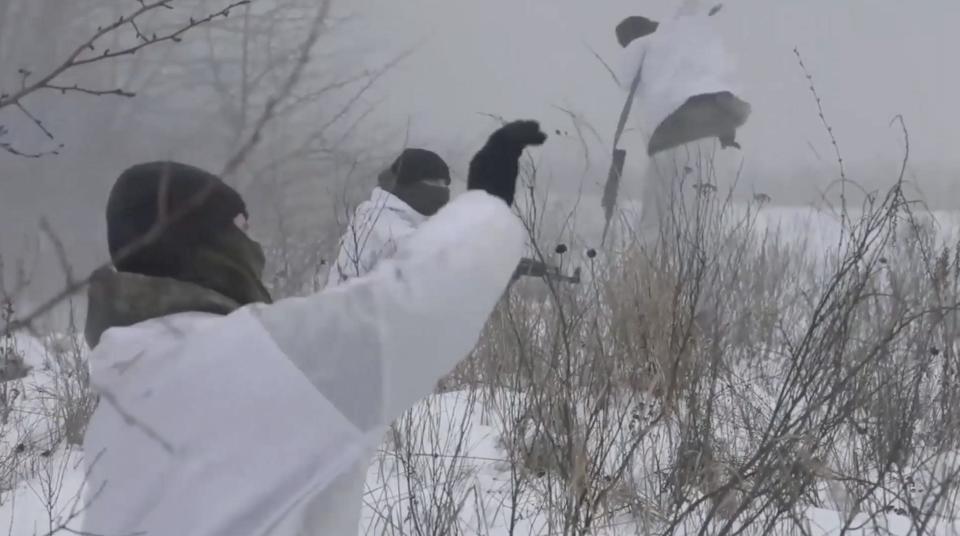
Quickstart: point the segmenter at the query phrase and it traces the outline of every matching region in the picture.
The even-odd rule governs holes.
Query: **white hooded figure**
[[[328,273],[326,287],[336,286],[369,272],[382,260],[389,258],[395,254],[400,243],[449,201],[451,180],[448,166],[435,152],[417,148],[408,148],[403,151],[390,166],[381,173],[370,198],[358,205],[339,243],[337,256]]]
[[[447,164],[436,154],[425,149],[411,148],[403,151],[392,164],[378,176],[378,186],[374,188],[369,199],[358,205],[339,242],[337,255],[327,274],[326,289],[343,284],[372,270],[381,262],[393,256],[402,242],[449,201],[449,189],[451,181]],[[560,268],[535,259],[524,257],[515,271],[513,280],[523,277],[546,278],[569,283],[580,283],[579,269],[572,275],[562,275]]]
[[[259,536],[356,535],[369,450],[378,444],[389,423],[421,399],[472,349],[486,320],[508,284],[524,248],[524,230],[510,208],[516,178],[495,165],[472,177],[470,191],[451,201],[399,244],[393,255],[362,276],[316,294],[273,302],[260,281],[264,260],[262,249],[234,221],[246,219],[246,207],[238,194],[213,175],[180,163],[160,162],[135,166],[123,173],[112,190],[107,207],[108,236],[114,269],[99,270],[91,280],[86,334],[90,347],[91,382],[101,395],[83,442],[87,475],[82,533],[104,535]],[[545,138],[534,122],[517,122],[503,128],[529,133],[516,144],[541,144]],[[476,158],[491,161],[513,158],[511,151],[483,149]],[[424,328],[439,335],[423,338]]]
[[[616,28],[617,39],[625,49],[619,77],[626,91],[632,91],[636,81],[634,107],[635,123],[646,141],[648,160],[642,206],[643,220],[653,216],[658,224],[663,211],[674,198],[678,184],[685,181],[686,189],[693,191],[688,175],[695,174],[695,180],[707,182],[706,169],[716,150],[715,137],[721,149],[741,147],[736,141],[736,130],[746,122],[751,110],[750,105],[738,97],[740,90],[735,81],[733,60],[724,47],[716,27],[714,16],[722,9],[719,4],[708,9],[696,0],[688,0],[673,19],[658,23],[642,17],[627,17]]]

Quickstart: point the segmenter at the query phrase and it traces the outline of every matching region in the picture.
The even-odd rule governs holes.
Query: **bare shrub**
[[[446,389],[478,390],[499,425],[510,491],[505,492],[511,531],[530,497],[539,505],[543,534],[596,534],[630,522],[650,533],[668,534],[682,528],[707,534],[805,532],[809,507],[835,508],[848,528],[867,522],[883,524],[887,513],[905,515],[919,533],[954,515],[957,471],[955,351],[958,266],[956,248],[942,241],[897,179],[888,192],[871,194],[859,209],[846,208],[837,242],[824,246],[764,225],[760,217],[769,204],[734,205],[731,192],[721,191],[708,153],[701,154],[695,171],[674,177],[672,203],[654,241],[637,234],[624,251],[606,251],[589,259],[587,283],[576,288],[546,282],[546,300],[532,299],[514,286],[493,316],[474,355],[443,383]],[[534,251],[544,257],[535,218],[525,215]]]
[[[63,441],[68,447],[82,447],[85,430],[99,399],[90,383],[90,371],[86,359],[87,351],[85,343],[71,315],[70,327],[65,334],[49,336],[45,345],[47,353],[44,363],[45,372],[49,375],[49,382],[37,388],[39,394],[48,398],[53,404],[51,410],[57,423],[58,437],[57,442]]]
[[[368,528],[373,534],[461,534],[469,520],[466,510],[477,511],[473,508],[477,500],[477,464],[490,461],[474,459],[470,452],[471,429],[475,424],[476,396],[468,391],[443,398],[443,405],[437,400],[429,400],[404,415],[391,428],[382,451],[372,469],[378,476],[379,487],[365,490],[365,501],[373,513],[373,519]]]

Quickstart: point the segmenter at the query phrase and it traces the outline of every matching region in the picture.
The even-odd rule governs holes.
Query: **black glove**
[[[525,147],[529,145],[541,145],[546,141],[547,135],[540,131],[539,123],[531,120],[510,122],[493,133],[484,146],[471,160],[468,178],[468,190],[480,189],[501,198],[509,205],[513,203],[518,173],[518,161]]]

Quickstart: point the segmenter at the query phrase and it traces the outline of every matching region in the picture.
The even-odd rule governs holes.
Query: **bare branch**
[[[162,205],[163,210],[159,213],[159,217],[150,230],[114,254],[112,260],[102,264],[87,276],[81,279],[69,282],[61,291],[41,304],[28,314],[11,320],[0,328],[0,334],[7,334],[30,328],[37,319],[51,311],[58,305],[75,294],[83,290],[100,274],[133,255],[162,236],[169,227],[199,208],[214,191],[215,183],[211,184],[198,192],[174,211],[170,212]],[[166,197],[166,180],[162,180],[160,196]]]
[[[593,48],[586,44],[584,45],[598,61],[602,65],[606,71],[617,85],[618,86],[622,85],[618,77],[614,71],[610,66]]]
[[[830,142],[833,147],[838,164],[840,177],[839,182],[841,189],[841,212],[842,224],[845,228],[849,222],[849,215],[847,210],[846,191],[846,186],[848,182],[845,165],[839,145],[833,131],[832,127],[827,120],[824,111],[821,98],[815,87],[812,75],[807,68],[800,53],[799,48],[795,47],[793,51],[809,85],[809,89],[815,101],[819,118],[828,135]]]
[[[249,137],[226,163],[221,173],[224,178],[233,174],[245,161],[248,155],[259,143],[266,125],[274,118],[278,105],[288,97],[299,82],[304,70],[310,59],[313,48],[321,35],[324,24],[330,9],[331,0],[323,0],[314,19],[310,32],[301,47],[297,62],[285,80],[283,85],[276,94],[268,100]]]
[[[59,144],[53,149],[37,152],[26,152],[16,149],[11,142],[0,142],[0,149],[16,156],[27,158],[39,158],[50,155],[55,155],[59,154],[59,150],[63,148],[63,144]],[[42,121],[30,112],[20,103],[16,103],[16,107],[51,141],[55,141],[54,135],[45,125]],[[10,132],[0,124],[0,138]]]
[[[20,111],[32,121],[44,134],[48,139],[53,140],[55,139],[53,134],[48,130],[42,121],[27,110],[21,103],[17,103],[16,105]]]
[[[69,262],[65,247],[62,241],[56,233],[47,219],[43,218],[40,222],[40,226],[41,230],[53,244],[57,258],[65,277],[66,282],[68,285],[74,282],[75,279],[72,268]]]
[[[0,149],[10,154],[24,158],[37,159],[47,156],[55,155],[59,154],[59,150],[53,150],[37,152],[25,152],[18,149],[8,142],[0,142]]]
[[[123,90],[118,88],[106,90],[100,90],[80,87],[77,83],[71,86],[61,86],[53,84],[48,84],[45,89],[60,91],[62,95],[70,92],[74,92],[96,96],[118,96],[130,98],[135,97],[135,93]]]
[[[105,400],[119,414],[126,424],[131,426],[140,430],[150,438],[157,443],[169,454],[173,454],[176,450],[174,446],[155,430],[125,410],[116,398],[113,393],[106,389],[98,388],[97,391],[100,395],[102,400]]]
[[[62,91],[81,91],[94,94],[118,94],[126,96],[124,92],[104,92],[96,90],[83,90],[78,87],[57,86],[53,82],[66,73],[80,66],[99,62],[123,56],[132,55],[147,47],[166,42],[180,42],[185,33],[214,19],[227,17],[232,9],[248,4],[251,0],[238,0],[220,10],[198,19],[192,18],[186,23],[167,33],[147,37],[140,30],[134,21],[146,14],[162,8],[172,10],[171,0],[155,0],[151,2],[140,1],[140,7],[129,15],[120,17],[115,22],[99,28],[89,39],[79,46],[59,65],[33,83],[27,83],[32,73],[25,69],[21,69],[22,82],[20,90],[8,95],[4,94],[0,95],[0,109],[16,104],[29,95],[40,90],[51,89]],[[101,53],[84,57],[85,52],[95,52],[96,41],[126,25],[132,25],[139,39],[138,44],[113,51],[107,48]]]

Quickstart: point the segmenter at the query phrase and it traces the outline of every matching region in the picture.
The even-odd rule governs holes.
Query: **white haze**
[[[486,114],[540,119],[549,132],[566,131],[537,153],[543,176],[558,192],[596,194],[606,173],[611,137],[624,97],[590,49],[613,65],[620,54],[612,29],[621,18],[635,13],[661,20],[675,13],[677,1],[489,0],[353,0],[336,4],[337,30],[320,42],[315,63],[350,71],[374,70],[403,56],[359,101],[358,108],[369,112],[357,126],[349,145],[368,166],[355,174],[303,162],[281,172],[320,184],[349,181],[362,189],[373,183],[372,170],[406,144],[434,148],[448,159],[461,182],[470,157],[495,124]],[[892,181],[904,149],[900,128],[889,124],[900,113],[910,130],[910,174],[938,207],[957,207],[960,132],[960,73],[952,56],[959,50],[960,3],[953,0],[730,0],[715,18],[737,61],[746,99],[754,106],[749,123],[737,134],[744,152],[725,152],[726,169],[735,169],[743,158],[743,184],[752,191],[770,191],[778,204],[806,204],[818,198],[818,190],[836,177],[836,158],[793,50],[797,46],[813,76],[851,177],[872,184]],[[199,98],[208,88],[210,77],[199,70],[189,89],[167,94],[152,80],[130,79],[142,96],[127,102],[118,98],[45,95],[31,103],[66,146],[61,155],[28,162],[0,151],[0,253],[12,260],[35,237],[39,218],[48,217],[62,237],[78,274],[106,258],[102,210],[109,184],[124,167],[142,160],[174,158],[218,170],[230,152],[223,125],[209,99]],[[0,84],[5,89],[17,85],[15,70],[23,65],[41,72],[86,32],[77,21],[61,20],[49,28],[38,26],[58,3],[53,0],[18,2],[30,15],[16,21],[20,34],[0,36]],[[45,139],[8,108],[0,112],[0,123],[10,127],[18,144],[42,144]],[[628,137],[629,163],[624,195],[636,197],[643,161],[637,140]],[[315,215],[327,209],[330,189],[317,187],[298,194],[298,210]],[[204,35],[194,31],[172,57],[161,50],[149,57],[156,62],[182,60],[195,50],[189,42]],[[293,144],[306,124],[325,120],[309,111],[292,121],[286,136]],[[48,263],[39,270],[41,280],[63,281],[58,267]],[[334,111],[352,92],[332,95],[325,106]],[[580,127],[591,165],[584,167],[584,143],[575,132]]]

